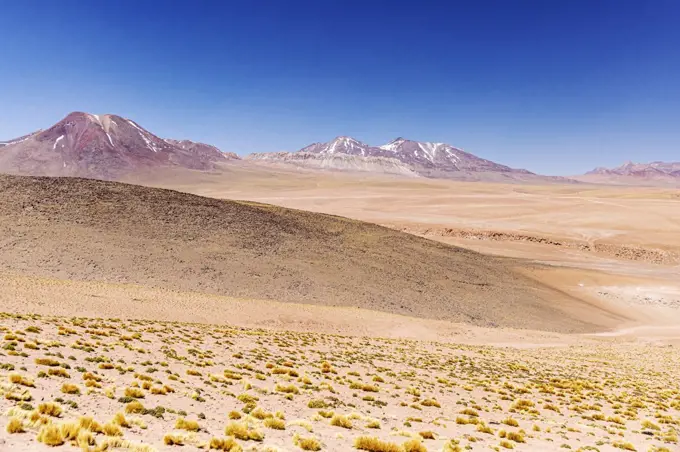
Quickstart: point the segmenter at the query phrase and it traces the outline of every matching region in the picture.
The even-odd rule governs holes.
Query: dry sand
[[[185,173],[142,178],[144,182],[208,196],[249,200],[356,218],[415,232],[428,238],[511,259],[513,271],[563,300],[579,300],[554,320],[598,318],[599,327],[579,335],[508,328],[488,328],[382,310],[227,296],[189,287],[45,274],[34,267],[0,273],[0,304],[9,314],[0,319],[4,340],[0,358],[0,409],[26,433],[0,432],[0,450],[53,450],[37,440],[42,423],[60,427],[90,415],[101,423],[117,423],[122,435],[113,439],[95,431],[88,449],[117,447],[123,450],[181,450],[166,441],[181,441],[185,450],[208,447],[212,437],[226,438],[225,428],[248,427],[251,439],[239,435],[233,450],[302,451],[300,438],[317,439],[322,451],[356,450],[360,436],[370,449],[392,451],[520,450],[679,451],[680,391],[677,376],[680,369],[679,284],[680,214],[677,193],[670,190],[587,186],[510,186],[267,169],[239,163],[214,174]],[[34,413],[41,403],[57,401],[63,411],[58,418]],[[146,411],[126,414],[125,390],[139,398]],[[197,432],[176,428],[179,417],[198,422]],[[76,385],[81,395],[62,393],[64,382]],[[5,246],[16,254],[26,238]],[[102,380],[86,387],[86,371]],[[56,367],[46,366],[35,358],[55,359]],[[81,444],[91,439],[81,428]],[[228,419],[231,411],[241,414],[238,420]],[[67,441],[63,450],[78,450]],[[527,313],[514,309],[517,320]]]
[[[672,305],[680,288],[680,193],[677,189],[579,184],[565,185],[509,185],[338,173],[264,168],[241,163],[226,166],[223,171],[210,174],[186,172],[169,177],[165,174],[139,176],[137,180],[155,186],[163,186],[208,196],[251,200],[313,211],[342,215],[415,233],[431,239],[485,253],[580,270],[587,276],[594,270],[603,287],[617,286],[626,294],[632,286],[638,288],[635,297],[652,298],[661,293],[659,302],[646,307],[651,311],[658,305]],[[629,305],[628,298],[614,299],[609,295],[598,298],[624,307]],[[571,277],[566,284],[555,283],[563,290],[574,290]],[[609,274],[615,282],[607,281]]]
[[[300,437],[316,440],[321,450],[354,450],[364,436],[365,450],[424,451],[486,450],[496,448],[536,451],[566,448],[585,450],[676,450],[680,417],[680,390],[676,376],[680,357],[676,348],[655,344],[644,344],[614,337],[592,337],[570,346],[517,348],[477,346],[419,340],[357,337],[312,333],[286,332],[224,326],[139,320],[45,317],[32,314],[2,316],[4,343],[0,364],[0,405],[11,428],[0,433],[3,451],[50,450],[44,443],[65,441],[68,450],[71,436],[84,448],[117,446],[129,450],[174,450],[179,442],[189,449],[208,448],[213,438],[236,437],[234,450],[300,450]],[[85,428],[83,417],[93,417],[101,426]],[[49,428],[57,430],[48,441]],[[55,416],[55,403],[61,412]]]

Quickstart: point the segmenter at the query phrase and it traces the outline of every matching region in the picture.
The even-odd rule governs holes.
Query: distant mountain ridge
[[[148,131],[132,120],[113,114],[98,115],[81,112],[73,112],[51,127],[12,140],[0,142],[0,171],[14,174],[56,176],[73,176],[103,179],[116,179],[129,172],[157,167],[174,166],[199,170],[211,170],[217,162],[239,158],[234,154],[224,154],[216,147],[187,140],[165,140]]]
[[[433,142],[419,142],[399,137],[382,146],[372,146],[348,136],[340,136],[326,143],[314,143],[295,152],[257,153],[249,155],[246,159],[259,162],[284,164],[315,168],[380,172],[417,176],[466,179],[473,180],[480,178],[489,179],[530,179],[543,178],[553,180],[571,181],[564,178],[553,178],[536,175],[527,170],[514,168],[481,158],[445,143]]]
[[[598,167],[591,171],[586,173],[586,175],[614,175],[640,177],[645,178],[664,177],[664,176],[676,178],[680,178],[680,162],[664,162],[658,161],[647,163],[634,163],[629,161],[618,167],[610,168]]]

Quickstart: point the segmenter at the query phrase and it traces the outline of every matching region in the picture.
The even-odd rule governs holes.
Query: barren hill
[[[0,271],[64,279],[109,281],[250,298],[357,307],[422,317],[467,322],[477,325],[519,327],[558,331],[587,331],[603,328],[614,314],[559,293],[515,272],[515,261],[495,258],[360,221],[254,203],[211,199],[168,190],[85,179],[0,176]]]

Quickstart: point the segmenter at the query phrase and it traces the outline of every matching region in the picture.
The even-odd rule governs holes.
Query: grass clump
[[[313,437],[303,437],[297,434],[295,434],[293,438],[293,443],[298,447],[303,450],[310,451],[319,451],[322,447],[321,442],[317,438]]]
[[[441,405],[437,400],[433,399],[426,399],[421,402],[422,407],[423,406],[430,407],[434,407],[441,408]]]
[[[347,429],[352,429],[352,422],[347,416],[343,415],[336,414],[331,418],[330,425]]]
[[[184,444],[184,438],[182,435],[176,434],[166,434],[163,438],[163,442],[165,445],[172,446],[183,446]]]
[[[8,376],[10,382],[14,384],[30,387],[35,387],[35,385],[33,381],[17,373],[13,373]]]
[[[114,417],[111,422],[120,426],[124,428],[130,428],[130,425],[131,426],[129,422],[125,417],[123,413],[117,412],[114,416]]]
[[[141,389],[133,387],[127,387],[124,392],[125,397],[136,398],[136,399],[140,398],[144,398],[145,396],[144,392]]]
[[[245,422],[230,422],[225,428],[225,434],[228,436],[232,436],[238,439],[246,441],[250,440],[255,441],[262,441],[264,438],[264,434],[258,430],[250,428]]]
[[[191,420],[187,420],[181,417],[176,420],[175,428],[178,429],[195,432],[200,430],[200,426],[199,426],[198,422]]]
[[[73,384],[68,383],[64,383],[61,387],[61,392],[67,394],[78,395],[80,394],[80,390],[78,386]]]
[[[48,369],[48,375],[51,376],[55,376],[63,378],[70,378],[70,375],[64,368],[60,367],[54,367],[56,368],[52,368]]]
[[[38,441],[46,445],[54,447],[63,445],[65,441],[60,428],[58,425],[51,424],[47,424],[42,426],[39,431],[37,438]]]
[[[514,444],[511,442],[506,440],[502,440],[499,445],[504,448],[507,449],[514,449]]]
[[[266,418],[264,421],[264,426],[271,429],[280,430],[285,430],[286,426],[285,421],[281,419],[273,417],[269,417],[271,418]]]
[[[78,422],[67,422],[60,426],[62,436],[65,441],[69,441],[76,440],[81,430],[81,428]]]
[[[509,440],[519,443],[523,443],[525,442],[525,438],[523,433],[521,432],[507,432],[506,437]]]
[[[290,394],[299,394],[300,392],[298,388],[294,385],[285,385],[277,384],[275,387],[275,391]]]
[[[421,440],[417,439],[418,438],[413,438],[403,443],[402,448],[404,452],[427,452],[427,448],[422,444]]]
[[[38,405],[38,413],[53,417],[59,417],[63,411],[62,407],[58,403],[50,402],[46,402]]]
[[[242,452],[242,447],[237,443],[233,437],[219,438],[213,437],[210,441],[209,445],[209,449],[220,450],[226,452]]]
[[[60,365],[60,362],[54,359],[50,358],[36,358],[34,362],[38,365],[42,365],[52,367],[56,367]]]
[[[319,399],[309,400],[307,407],[308,405],[308,408],[319,409],[323,409],[328,407],[328,404],[323,400]]]
[[[381,424],[379,420],[375,419],[370,419],[365,426],[366,428],[375,429],[379,429],[381,428]]]
[[[25,432],[22,420],[16,417],[12,417],[9,421],[6,428],[6,431],[11,434],[23,433]]]
[[[134,400],[126,404],[125,408],[125,412],[129,414],[135,414],[142,413],[146,410],[142,403],[137,400]]]
[[[383,441],[375,437],[365,436],[361,436],[356,438],[354,442],[354,446],[356,449],[363,450],[371,452],[404,452],[404,449],[398,444],[390,442]]]
[[[121,427],[116,423],[112,422],[108,422],[110,423],[105,424],[102,429],[103,433],[107,436],[113,437],[116,436],[122,436],[123,434]]]
[[[513,418],[509,417],[501,421],[503,424],[514,427],[519,427],[519,425],[518,421]]]

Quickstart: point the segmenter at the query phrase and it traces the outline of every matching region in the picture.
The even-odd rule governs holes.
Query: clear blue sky
[[[680,160],[680,2],[675,0],[552,0],[398,1],[394,0],[148,1],[32,1],[2,1],[0,11],[0,139],[9,139],[53,124],[72,110],[119,114],[131,118],[159,136],[205,141],[239,154],[298,149],[310,143],[346,134],[371,144],[381,144],[397,136],[426,141],[444,141],[498,162],[550,174],[575,174],[602,165],[615,166],[625,161]]]

